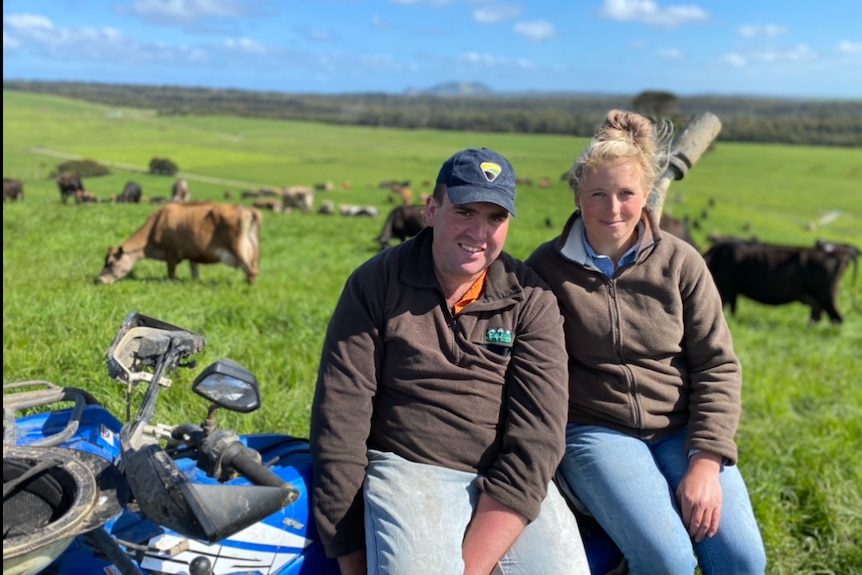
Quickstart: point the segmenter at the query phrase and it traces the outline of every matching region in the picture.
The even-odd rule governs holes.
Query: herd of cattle
[[[306,212],[313,211],[315,186],[293,186],[278,190],[245,191],[242,198],[254,198],[252,206],[232,205],[213,202],[191,202],[188,184],[183,180],[176,180],[171,187],[171,198],[150,202],[167,204],[150,215],[141,228],[119,246],[109,248],[98,283],[112,283],[126,276],[138,260],[149,258],[167,262],[168,276],[173,279],[178,262],[189,259],[194,279],[198,278],[198,264],[224,263],[242,269],[249,284],[254,283],[259,271],[259,247],[262,210],[281,212],[296,209]],[[855,293],[860,249],[853,245],[819,241],[808,247],[771,244],[733,237],[710,237],[711,245],[703,254],[723,302],[735,315],[738,295],[772,306],[799,301],[811,307],[809,323],[819,322],[825,312],[834,324],[842,324],[843,318],[837,308],[840,281],[851,263],[854,267],[853,304],[856,308]],[[379,185],[393,190],[388,199],[405,204],[390,209],[377,240],[381,250],[388,248],[393,240],[405,241],[426,226],[424,203],[408,203],[409,182],[387,181]],[[76,203],[94,201],[76,174],[63,174],[56,179],[63,204],[71,197]],[[685,240],[697,248],[685,222],[664,214],[661,221],[662,229]],[[128,182],[122,192],[109,201],[120,203],[141,203],[144,199],[139,183]],[[4,202],[23,200],[23,183],[19,180],[4,177]],[[340,214],[378,217],[379,209],[373,206],[357,206],[341,204],[338,209]],[[328,215],[336,212],[334,202],[324,201],[317,212]]]

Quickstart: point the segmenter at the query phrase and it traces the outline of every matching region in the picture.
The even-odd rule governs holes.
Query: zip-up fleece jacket
[[[635,263],[619,268],[611,279],[595,268],[583,244],[583,222],[577,210],[566,223],[562,235],[538,247],[527,261],[549,284],[558,297],[564,318],[569,362],[569,423],[604,426],[642,439],[657,439],[688,427],[687,450],[706,450],[724,456],[726,464],[735,464],[738,455],[734,438],[741,410],[742,369],[735,353],[718,291],[702,256],[690,245],[672,235],[663,233],[647,207],[642,218],[645,228]]]
[[[409,460],[480,474],[479,490],[533,521],[563,454],[568,393],[563,325],[556,298],[540,277],[523,263],[504,253],[489,267],[483,294],[454,318],[435,278],[431,250],[433,228],[427,228],[412,239],[384,251],[364,263],[349,277],[327,329],[312,410],[311,447],[314,465],[314,517],[328,556],[339,556],[364,548],[362,487],[369,448],[396,454]]]

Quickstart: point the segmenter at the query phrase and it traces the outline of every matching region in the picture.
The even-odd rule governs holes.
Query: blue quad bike
[[[192,357],[206,347],[205,337],[140,313],[130,313],[108,350],[108,375],[127,385],[125,425],[89,392],[75,387],[60,387],[44,380],[4,384],[3,484],[3,575],[254,575],[339,574],[337,563],[326,557],[311,515],[312,463],[307,439],[276,433],[241,435],[218,426],[215,415],[218,408],[247,413],[261,406],[260,388],[254,375],[235,362],[223,358],[204,369],[194,380],[193,390],[211,403],[203,423],[170,426],[152,422],[159,395],[169,392],[169,374],[177,368],[194,368]],[[592,572],[605,574],[619,567],[623,556],[591,518],[578,514]],[[143,399],[132,401],[132,388],[144,382]],[[139,403],[132,417],[132,403]]]

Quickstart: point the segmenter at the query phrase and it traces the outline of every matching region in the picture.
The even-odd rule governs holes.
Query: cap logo
[[[501,166],[495,163],[491,162],[482,162],[480,166],[486,178],[489,182],[493,182],[500,174],[502,170]]]

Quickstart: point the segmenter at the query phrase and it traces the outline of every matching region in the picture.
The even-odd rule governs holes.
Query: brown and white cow
[[[143,226],[117,247],[109,247],[103,268],[96,281],[109,284],[121,279],[129,273],[136,262],[146,258],[167,262],[168,278],[176,280],[176,265],[184,260],[189,260],[193,279],[199,279],[198,264],[222,263],[243,269],[249,284],[253,284],[259,272],[259,239],[262,216],[261,212],[253,207],[206,202],[169,203],[150,215]]]
[[[852,245],[820,242],[814,247],[805,247],[769,244],[735,238],[724,238],[715,243],[704,255],[724,304],[730,305],[731,313],[735,315],[737,295],[742,295],[761,303],[772,305],[778,305],[799,301],[811,307],[810,324],[818,322],[825,310],[834,324],[840,324],[843,319],[837,308],[838,289],[841,278],[851,262],[858,266],[859,249]]]
[[[190,192],[188,184],[185,180],[181,179],[175,181],[172,186],[171,202],[184,203],[190,201]]]
[[[314,196],[314,189],[310,186],[305,186],[298,185],[285,187],[282,192],[283,211],[288,212],[295,208],[305,212],[310,212],[313,210]]]

